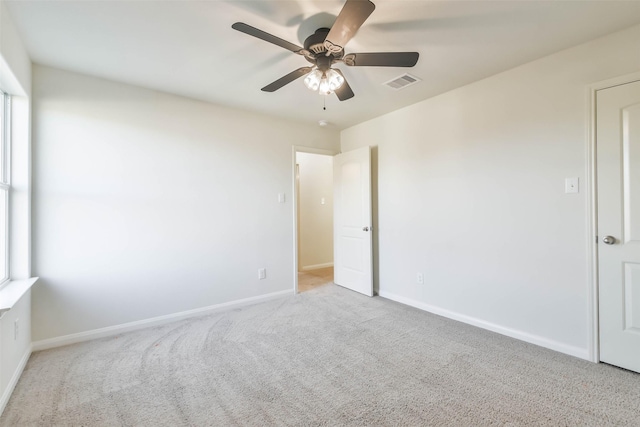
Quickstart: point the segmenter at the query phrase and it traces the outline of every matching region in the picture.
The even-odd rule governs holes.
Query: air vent
[[[405,74],[384,83],[384,84],[394,89],[399,90],[422,80],[410,74]]]

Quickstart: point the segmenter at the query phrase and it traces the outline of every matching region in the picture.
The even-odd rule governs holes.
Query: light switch
[[[279,193],[278,196],[278,202],[281,203],[285,203],[285,193]]]
[[[325,197],[321,198],[321,205],[324,205],[325,203],[325,198],[323,198]]]
[[[565,181],[565,193],[579,193],[579,179],[578,177],[574,177],[572,178],[566,178]]]

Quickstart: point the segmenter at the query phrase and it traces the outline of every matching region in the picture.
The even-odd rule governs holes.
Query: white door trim
[[[595,241],[597,234],[597,215],[596,136],[596,91],[633,82],[640,81],[640,71],[630,74],[594,83],[587,87],[588,110],[587,127],[588,142],[586,153],[587,166],[585,175],[587,204],[588,208],[587,219],[587,231],[588,241],[587,245],[588,267],[588,287],[587,299],[589,307],[588,314],[588,339],[589,361],[600,362],[599,345],[599,337],[598,260],[598,247]]]
[[[298,214],[297,210],[298,200],[298,196],[296,174],[296,152],[334,156],[339,153],[339,151],[335,151],[310,147],[298,146],[292,146],[292,164],[291,168],[292,172],[292,195],[293,227],[293,290],[296,295],[298,292],[298,221]]]

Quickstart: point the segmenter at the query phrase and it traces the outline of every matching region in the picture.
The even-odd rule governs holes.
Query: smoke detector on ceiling
[[[382,84],[387,86],[396,90],[399,90],[411,85],[412,85],[422,80],[417,77],[406,73]]]

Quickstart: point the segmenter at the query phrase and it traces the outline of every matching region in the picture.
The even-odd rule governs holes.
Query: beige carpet
[[[290,425],[295,426],[416,426],[423,425],[462,426],[504,425],[601,426],[640,426],[640,375],[605,365],[597,365],[430,314],[380,298],[368,298],[330,284],[292,297],[122,335],[33,354],[0,422],[2,426],[240,426]]]

